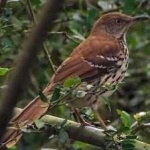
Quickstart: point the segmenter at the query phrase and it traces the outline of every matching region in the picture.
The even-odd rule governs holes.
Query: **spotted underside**
[[[103,39],[94,36],[89,38],[91,39],[81,43],[72,53],[70,57],[64,61],[60,67],[58,69],[55,75],[52,79],[51,83],[61,83],[67,78],[76,77],[76,76],[80,78],[82,80],[82,84],[75,90],[78,91],[83,91],[86,93],[83,99],[75,100],[74,101],[70,100],[72,105],[75,107],[79,107],[90,106],[94,104],[95,104],[98,99],[99,96],[109,96],[113,93],[117,86],[122,80],[126,72],[128,65],[128,50],[123,39],[121,39],[117,40],[113,38],[111,39],[102,35]]]

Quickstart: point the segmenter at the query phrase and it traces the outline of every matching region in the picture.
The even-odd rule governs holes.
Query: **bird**
[[[76,77],[80,78],[81,82],[79,85],[77,85],[73,91],[77,92],[80,91],[84,91],[84,94],[81,98],[77,97],[73,100],[65,100],[75,111],[78,116],[80,121],[86,125],[86,122],[81,117],[78,112],[76,108],[89,107],[94,109],[97,117],[100,122],[105,129],[107,128],[103,120],[97,112],[97,104],[99,100],[103,97],[107,97],[111,96],[118,86],[122,81],[127,71],[129,60],[129,53],[126,41],[126,33],[131,25],[132,26],[135,22],[142,21],[150,18],[146,16],[138,16],[132,17],[122,13],[118,12],[111,12],[102,15],[94,24],[90,33],[88,37],[76,47],[74,49],[70,55],[66,58],[58,68],[50,80],[49,84],[45,88],[42,93],[46,96],[50,96],[58,84],[62,84],[67,79]],[[51,104],[46,102],[42,101],[40,96],[38,96],[30,102],[22,111],[11,119],[13,126],[17,127],[18,125],[23,126],[34,123],[34,121],[42,116],[47,110]],[[11,146],[15,144],[19,140],[22,135],[22,131],[20,131],[13,129],[8,129],[8,130],[1,141],[1,145],[7,145]]]

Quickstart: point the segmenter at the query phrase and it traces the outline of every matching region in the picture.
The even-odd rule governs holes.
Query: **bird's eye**
[[[119,24],[122,22],[120,21],[122,20],[116,19],[116,23]]]

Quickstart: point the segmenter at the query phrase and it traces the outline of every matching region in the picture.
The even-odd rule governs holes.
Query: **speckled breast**
[[[125,52],[121,53],[120,54],[120,60],[116,63],[117,67],[118,68],[114,71],[113,71],[106,75],[102,78],[99,86],[101,90],[99,94],[101,96],[107,97],[111,95],[116,89],[119,83],[121,83],[123,79],[124,78],[128,68],[128,64],[129,54],[128,49],[126,45],[127,44],[122,43],[123,45],[123,51]]]

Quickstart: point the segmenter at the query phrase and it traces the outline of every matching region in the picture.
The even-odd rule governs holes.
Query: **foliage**
[[[150,27],[149,25],[150,21],[145,22],[133,26],[127,34],[127,41],[130,52],[130,62],[127,77],[115,93],[110,99],[111,109],[107,109],[101,112],[102,115],[105,120],[109,120],[116,129],[112,132],[108,132],[109,138],[118,146],[122,145],[123,149],[139,149],[145,146],[148,150],[150,142],[150,127],[149,123],[150,117],[149,113],[150,105],[150,49],[149,51],[150,43]],[[54,23],[53,32],[49,32],[46,40],[45,45],[55,66],[59,66],[62,61],[69,55],[75,46],[87,37],[92,27],[94,21],[101,15],[106,12],[117,11],[132,15],[145,14],[150,15],[150,1],[146,0],[142,1],[138,0],[127,0],[123,1],[117,0],[110,0],[106,1],[98,0],[89,0],[85,1],[83,0],[73,1],[66,0],[64,4],[63,9],[58,19]],[[11,73],[10,68],[14,68],[19,51],[18,50],[24,38],[27,38],[34,21],[29,8],[28,0],[17,0],[15,1],[9,1],[6,5],[0,17],[0,50],[0,87],[4,86],[5,79],[11,77]],[[24,102],[27,104],[29,100],[39,94],[44,101],[48,101],[42,92],[39,93],[39,89],[43,89],[53,74],[47,55],[43,52],[37,57],[36,64],[31,72],[30,79],[30,86],[25,93],[23,100],[17,105],[21,106],[25,106]],[[80,149],[88,149],[89,145],[88,146],[84,143],[73,141],[68,142],[69,138],[66,132],[61,128],[57,138],[59,142],[59,149],[61,146],[65,149],[79,150]],[[44,142],[39,142],[43,137],[30,134],[25,135],[17,146],[18,148],[26,147],[26,142],[30,150],[31,149],[36,149],[42,146],[45,141],[48,141],[46,137]],[[69,108],[64,105],[59,106],[52,109],[51,114],[68,119],[73,119],[73,116],[69,112]],[[37,20],[41,10],[46,1],[43,0],[32,0],[31,4],[34,14]],[[75,78],[73,79],[67,79],[64,83],[64,89],[80,83],[80,78]],[[61,97],[62,87],[59,87],[54,90],[52,97],[52,101],[57,102],[63,97]],[[82,109],[83,116],[88,119],[96,125],[95,118],[87,117],[86,112],[90,117],[93,113],[88,109]],[[50,144],[54,146],[55,140],[49,140]],[[43,127],[43,124],[38,122],[39,126]],[[2,95],[3,90],[1,90]],[[109,145],[107,145],[109,150]]]
[[[4,76],[10,69],[6,68],[0,68],[0,76]]]

